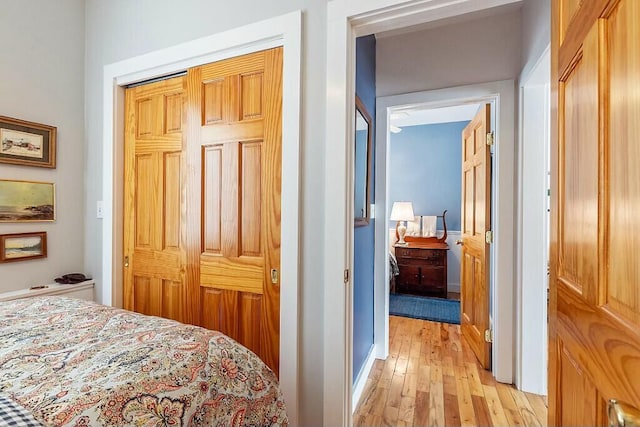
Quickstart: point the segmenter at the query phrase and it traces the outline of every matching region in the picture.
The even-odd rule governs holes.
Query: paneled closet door
[[[184,245],[185,193],[185,151],[183,137],[186,77],[179,77],[126,89],[124,206],[124,305],[126,309],[150,315],[160,316],[185,322],[190,320],[186,314],[186,253]]]
[[[282,124],[282,48],[276,48],[193,68],[188,71],[189,166],[188,171],[189,259],[196,262],[189,264],[191,308],[200,314],[201,325],[227,334],[255,352],[277,373],[279,366],[281,164]]]

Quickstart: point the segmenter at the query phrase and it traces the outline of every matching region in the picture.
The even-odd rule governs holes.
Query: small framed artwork
[[[55,184],[51,183],[41,182],[6,180],[0,179],[0,222],[32,222],[55,221]]]
[[[46,232],[34,232],[30,233],[20,233],[0,235],[0,263],[20,261],[32,259],[43,258],[47,257],[47,245]]]
[[[56,138],[57,128],[52,126],[45,125],[2,116],[0,116],[0,162],[21,165],[54,168],[56,167]]]

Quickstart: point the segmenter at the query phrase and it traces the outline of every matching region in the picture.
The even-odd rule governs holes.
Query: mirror
[[[354,185],[354,226],[361,226],[368,225],[370,214],[369,210],[371,193],[370,188],[371,161],[372,141],[372,120],[364,105],[358,96],[356,96],[355,121],[355,165],[354,170],[355,174]]]

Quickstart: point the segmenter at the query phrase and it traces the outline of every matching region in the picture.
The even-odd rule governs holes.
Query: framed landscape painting
[[[0,116],[0,162],[20,165],[44,167],[49,168],[55,168],[56,156],[56,138],[57,128],[55,127],[21,120],[8,117]]]
[[[0,180],[0,222],[20,222],[51,221],[55,221],[55,185],[52,183],[24,181]]]
[[[36,232],[32,233],[21,233],[0,235],[0,262],[12,262],[30,259],[43,258],[47,257],[47,249],[46,232]]]

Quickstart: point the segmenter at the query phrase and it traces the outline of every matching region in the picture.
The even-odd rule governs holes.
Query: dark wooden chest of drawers
[[[406,247],[396,246],[395,251],[399,269],[399,275],[396,279],[396,292],[430,296],[435,296],[443,298],[447,298],[447,255],[448,245],[443,243],[420,245],[412,244]]]

